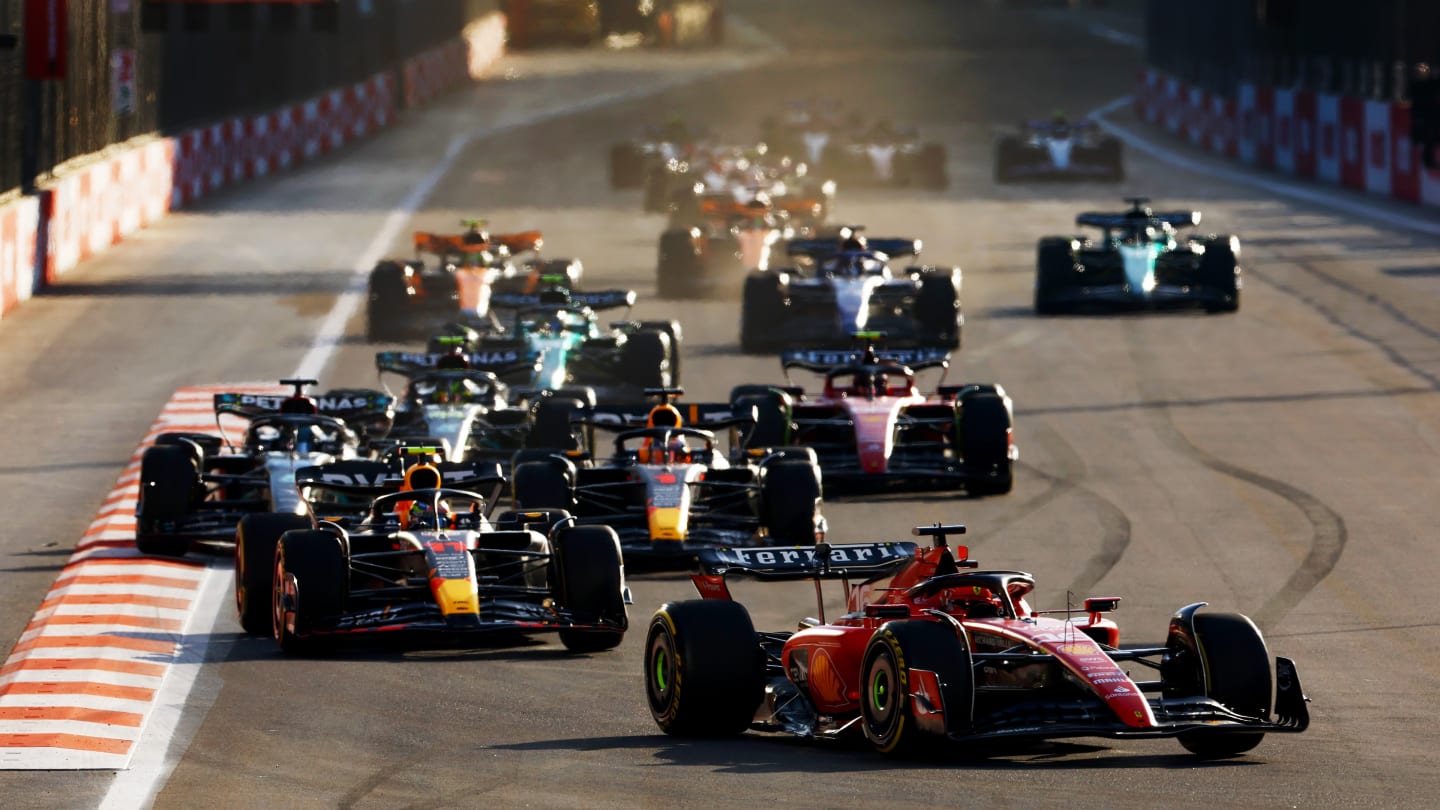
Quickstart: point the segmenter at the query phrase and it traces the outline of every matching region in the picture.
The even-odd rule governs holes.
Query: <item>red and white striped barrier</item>
[[[1221,155],[1234,157],[1255,166],[1426,205],[1440,205],[1440,170],[1425,169],[1418,148],[1409,140],[1410,105],[1247,84],[1241,84],[1233,100],[1209,94],[1153,69],[1142,72],[1134,102],[1140,118]]]
[[[31,297],[34,285],[39,207],[39,197],[25,197],[0,207],[0,317]]]
[[[44,215],[48,223],[48,243],[43,278],[46,283],[52,282],[82,261],[106,249],[130,234],[164,216],[170,208],[170,191],[174,177],[173,143],[169,138],[147,142],[65,175],[51,187]]]
[[[142,453],[162,431],[216,432],[212,397],[217,391],[281,392],[273,383],[188,387],[176,391],[127,465],[57,579],[0,670],[0,769],[126,769],[164,682],[176,662],[194,646],[195,603],[207,576],[226,576],[197,558],[161,559],[140,556],[134,546],[135,516]]]

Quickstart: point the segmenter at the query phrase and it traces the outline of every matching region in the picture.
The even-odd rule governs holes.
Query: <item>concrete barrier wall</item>
[[[1440,206],[1440,170],[1425,168],[1419,148],[1409,140],[1410,103],[1390,102],[1242,83],[1234,99],[1198,89],[1155,70],[1143,71],[1134,104],[1139,117],[1218,155],[1234,158],[1257,167],[1428,206]]]

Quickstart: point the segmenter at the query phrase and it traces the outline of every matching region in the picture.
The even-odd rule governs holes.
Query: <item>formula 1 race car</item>
[[[1013,467],[1020,453],[1013,440],[1013,404],[1001,386],[990,384],[939,385],[934,395],[921,394],[916,383],[916,371],[948,368],[949,354],[936,349],[878,350],[869,344],[860,352],[814,350],[784,352],[781,357],[787,379],[792,368],[824,374],[824,388],[813,398],[799,386],[744,385],[731,394],[737,402],[759,398],[777,403],[775,408],[761,409],[763,419],[782,413],[785,421],[763,427],[763,435],[784,437],[777,444],[810,448],[817,456],[827,488],[904,487],[963,487],[972,495],[1007,494],[1013,487]]]
[[[680,389],[656,389],[646,393],[662,398],[658,406],[591,406],[557,397],[540,405],[527,451],[517,455],[511,485],[517,509],[565,509],[582,525],[604,524],[616,529],[627,559],[688,564],[700,548],[734,545],[813,543],[827,530],[821,511],[821,474],[812,452],[799,448],[776,450],[742,445],[738,428],[755,423],[754,409],[723,404],[672,403]],[[601,460],[596,428],[615,432],[611,457]],[[718,447],[715,429],[730,428],[730,453]]]
[[[1069,122],[1061,117],[1049,122],[1026,122],[1019,133],[1002,136],[996,143],[995,180],[1000,183],[1024,180],[1099,180],[1117,182],[1124,179],[1121,142],[1116,138],[1102,134],[1092,121]]]
[[[915,129],[895,127],[889,120],[881,119],[867,125],[862,114],[854,112],[843,118],[820,105],[801,103],[793,106],[784,117],[767,119],[761,126],[761,140],[780,154],[792,156],[846,186],[887,185],[942,190],[949,186],[946,148],[941,143],[921,140]]]
[[[412,236],[417,257],[410,260],[384,259],[370,273],[367,291],[367,338],[373,341],[398,340],[415,336],[424,337],[439,325],[456,320],[484,321],[490,317],[490,300],[494,292],[531,292],[542,275],[564,274],[573,288],[583,276],[583,265],[574,259],[542,259],[536,254],[544,244],[540,231],[493,235],[483,229],[484,221],[466,220],[466,232],[451,235],[417,232]],[[426,264],[424,255],[434,256],[434,263]]]
[[[504,513],[493,525],[486,516],[490,502],[469,485],[504,482],[498,466],[419,463],[399,472],[383,462],[350,461],[303,469],[296,476],[299,491],[316,516],[252,515],[237,530],[237,603],[245,629],[262,633],[267,612],[271,631],[285,653],[320,653],[342,639],[392,637],[396,634],[427,634],[443,639],[558,631],[562,643],[573,652],[593,652],[617,647],[627,627],[629,598],[616,534],[603,526],[567,527],[564,513]],[[355,500],[363,501],[363,517],[355,518]]]
[[[717,198],[744,204],[762,193],[801,224],[817,224],[825,220],[834,203],[836,184],[813,173],[806,164],[787,158],[770,159],[764,147],[741,147],[711,146],[691,149],[687,157],[670,159],[650,166],[644,182],[643,207],[648,212],[671,213],[671,227],[688,227],[704,219],[703,200]]]
[[[400,375],[406,379],[404,394],[397,398],[394,423],[388,435],[392,439],[426,440],[443,446],[446,458],[455,461],[485,460],[506,461],[522,446],[530,416],[528,408],[510,404],[510,389],[491,371],[471,368],[471,354],[465,350],[463,336],[443,336],[431,340],[440,351],[423,353],[379,352],[375,360],[378,373]]]
[[[792,267],[752,272],[744,282],[739,343],[746,353],[763,353],[792,347],[822,344],[849,345],[855,332],[885,332],[891,344],[959,348],[963,324],[960,299],[961,272],[958,267],[914,266],[899,268],[891,264],[892,257],[919,256],[921,240],[901,238],[867,239],[854,227],[846,227],[833,239],[800,239],[789,242],[788,253],[803,260]]]
[[[1036,313],[1044,315],[1090,309],[1149,309],[1199,307],[1210,313],[1233,312],[1239,309],[1242,280],[1239,238],[1230,235],[1182,236],[1178,229],[1197,226],[1202,218],[1199,211],[1152,212],[1146,198],[1126,198],[1132,209],[1119,213],[1084,212],[1076,217],[1076,224],[1102,229],[1099,240],[1084,236],[1042,238],[1038,244],[1034,301]]]
[[[1088,597],[1082,609],[1033,610],[1026,598],[1036,585],[1033,576],[1019,571],[980,571],[964,546],[949,548],[946,537],[965,528],[936,524],[913,532],[934,539],[928,550],[905,541],[786,549],[721,549],[701,552],[699,573],[692,578],[703,599],[664,604],[649,623],[642,669],[648,701],[656,725],[670,735],[728,736],[752,729],[823,739],[863,739],[885,755],[914,755],[955,740],[980,753],[998,741],[1036,741],[1075,737],[1130,739],[1173,737],[1186,749],[1203,757],[1233,756],[1255,748],[1267,733],[1296,733],[1308,728],[1309,714],[1295,665],[1287,657],[1273,660],[1256,625],[1240,614],[1201,611],[1204,602],[1184,606],[1173,615],[1164,645],[1121,647],[1119,627],[1104,615],[1118,607],[1119,597]],[[818,614],[800,620],[798,632],[756,632],[746,608],[731,599],[726,577],[738,574],[766,581],[815,580]],[[827,623],[819,581],[842,581],[847,612]]]
[[[318,384],[312,379],[286,379],[279,383],[295,388],[291,396],[221,393],[214,395],[214,408],[222,436],[199,433],[163,433],[142,455],[135,544],[142,554],[183,556],[194,542],[230,542],[237,522],[248,512],[304,513],[293,486],[294,470],[299,467],[356,457],[370,440],[385,436],[393,420],[393,399],[381,392],[362,389],[336,389],[312,398],[304,393],[306,387]],[[224,436],[228,416],[245,421],[243,438],[236,444]]]
[[[730,195],[722,194],[698,199],[702,214],[698,224],[670,228],[661,234],[658,247],[657,290],[662,299],[710,297],[732,294],[742,286],[747,269],[769,270],[778,257],[786,256],[790,240],[814,236],[814,229],[793,219],[787,209],[774,205],[767,195],[760,195],[746,203],[738,203]]]
[[[609,290],[581,293],[569,291],[554,277],[548,277],[548,288],[532,294],[497,293],[491,301],[496,310],[513,314],[511,328],[502,332],[484,332],[455,324],[448,325],[451,332],[464,338],[471,368],[493,371],[518,394],[529,397],[537,393],[576,387],[590,387],[603,401],[639,398],[644,388],[670,386],[680,381],[682,332],[677,321],[614,321],[602,330],[596,313],[600,311],[633,306],[636,293],[626,290]]]

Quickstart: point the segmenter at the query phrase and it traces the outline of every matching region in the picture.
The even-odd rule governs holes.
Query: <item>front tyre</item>
[[[591,620],[600,621],[613,625],[614,629],[563,629],[558,632],[562,643],[571,652],[595,652],[612,649],[622,642],[628,623],[628,616],[624,600],[624,571],[619,541],[613,529],[605,526],[562,527],[555,535],[553,549],[557,573],[558,596],[562,606]]]
[[[1193,622],[1195,640],[1208,677],[1196,678],[1206,696],[1247,717],[1269,719],[1273,681],[1270,666],[1270,654],[1260,632],[1250,619],[1238,613],[1197,613]],[[1253,749],[1263,740],[1263,732],[1212,731],[1203,729],[1180,734],[1179,741],[1186,750],[1206,758],[1220,758],[1238,755]]]

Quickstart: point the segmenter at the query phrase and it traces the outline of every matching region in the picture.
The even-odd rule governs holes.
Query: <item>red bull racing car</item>
[[[785,549],[728,549],[703,552],[694,582],[703,599],[668,603],[655,612],[647,631],[643,675],[651,714],[661,729],[672,735],[721,736],[753,729],[821,739],[861,738],[885,754],[914,754],[948,741],[978,743],[1084,737],[1131,739],[1171,737],[1201,757],[1234,756],[1255,748],[1266,734],[1304,732],[1310,719],[1295,664],[1285,657],[1273,659],[1256,625],[1240,614],[1203,611],[1203,601],[1182,607],[1171,618],[1164,644],[1121,647],[1120,628],[1105,615],[1118,607],[1119,597],[1088,597],[1081,609],[1035,610],[1027,600],[1036,580],[1021,571],[980,571],[964,546],[950,548],[946,538],[965,527],[935,525],[914,530],[933,539],[933,548],[900,541]],[[757,632],[745,607],[731,599],[726,578],[737,574],[765,581],[813,580],[817,588],[817,615],[799,620],[799,631]],[[827,622],[818,582],[839,580],[845,591],[846,613]]]

